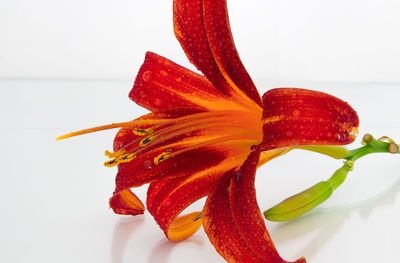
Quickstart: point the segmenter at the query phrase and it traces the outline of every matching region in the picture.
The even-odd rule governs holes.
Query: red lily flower
[[[114,153],[105,152],[112,160],[105,162],[106,166],[118,165],[115,191],[110,200],[110,207],[118,214],[138,215],[144,213],[144,205],[130,189],[150,182],[147,197],[147,207],[169,240],[178,241],[193,235],[203,224],[206,233],[218,252],[229,262],[286,262],[280,257],[271,240],[257,204],[254,185],[256,168],[269,160],[285,153],[295,146],[304,145],[344,145],[353,141],[359,122],[356,112],[345,102],[327,94],[308,90],[289,88],[274,89],[265,93],[261,99],[256,88],[241,62],[233,41],[229,24],[226,0],[174,0],[174,26],[175,34],[189,59],[205,76],[200,75],[178,65],[171,61],[156,54],[148,52],[129,95],[132,100],[152,112],[131,122],[108,125],[79,132],[81,133],[108,128],[123,127],[116,136],[114,142]],[[206,196],[207,200],[203,211],[179,216],[184,209],[197,200]],[[294,262],[305,262],[304,257]]]

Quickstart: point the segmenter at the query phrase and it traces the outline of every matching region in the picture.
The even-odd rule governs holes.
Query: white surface
[[[336,0],[332,1],[308,0],[297,1],[289,0],[252,0],[248,1],[229,0],[229,8],[232,28],[238,49],[243,60],[254,78],[262,78],[274,80],[355,81],[380,81],[391,82],[400,81],[400,48],[400,0]],[[1,0],[0,5],[0,77],[112,79],[128,79],[134,76],[138,67],[142,63],[145,51],[150,50],[173,59],[178,63],[190,66],[173,34],[172,25],[172,0],[155,0],[143,1],[121,0],[72,0],[68,1],[56,0]]]
[[[64,81],[0,80],[0,117],[2,121],[0,133],[2,149],[1,156],[2,164],[0,200],[0,262],[136,262],[140,263],[205,262],[224,262],[215,251],[202,230],[186,241],[176,244],[166,241],[162,232],[148,213],[143,216],[134,217],[118,216],[108,209],[108,199],[113,192],[116,169],[103,167],[104,149],[111,149],[114,130],[56,142],[55,137],[66,132],[109,122],[129,120],[146,112],[127,99],[133,81]],[[370,156],[357,162],[355,168],[346,181],[323,206],[310,214],[292,222],[280,224],[266,222],[275,243],[282,256],[288,260],[304,256],[312,263],[363,262],[370,263],[382,262],[397,263],[399,258],[400,230],[398,225],[400,220],[400,180],[399,176],[400,156],[387,155]],[[398,103],[400,85],[342,83],[292,82],[291,86],[327,91],[350,102],[358,112],[361,120],[360,133],[370,132],[376,136],[387,135],[400,142],[400,125],[398,119]],[[316,154],[297,151],[277,159],[258,170],[257,183],[259,206],[264,210],[286,197],[331,175],[342,163]],[[270,88],[289,84],[281,82],[270,82],[257,78],[261,93]],[[142,187],[136,191],[144,201],[146,188]],[[359,141],[351,146],[359,147]]]

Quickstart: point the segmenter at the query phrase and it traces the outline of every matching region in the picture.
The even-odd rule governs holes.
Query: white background
[[[235,40],[242,58],[254,79],[291,80],[355,81],[394,82],[400,81],[399,70],[400,66],[400,2],[396,0],[345,0],[325,1],[315,0],[245,1],[233,0],[229,2],[231,22]],[[155,0],[143,1],[121,0],[110,1],[102,0],[71,1],[49,0],[1,0],[0,8],[0,77],[107,79],[125,79],[132,78],[143,59],[145,51],[150,50],[161,54],[183,65],[189,64],[174,37],[172,27],[172,0]]]
[[[113,214],[106,203],[114,188],[115,170],[102,167],[104,149],[111,149],[114,130],[58,142],[54,138],[63,133],[110,122],[129,120],[146,112],[126,98],[146,50],[154,51],[192,69],[172,34],[172,1],[53,1],[1,0],[0,5],[0,105],[2,160],[0,203],[0,262],[137,262],[141,263],[204,262],[224,262],[214,250],[202,230],[187,241],[175,244],[167,241],[151,216],[125,217]],[[388,135],[400,142],[400,131],[398,103],[400,96],[400,28],[400,1],[245,1],[231,0],[229,4],[230,17],[235,40],[243,61],[261,93],[278,86],[294,86],[325,91],[348,101],[357,110],[361,120],[360,133],[370,132],[377,136]],[[330,200],[312,213],[292,222],[280,224],[266,222],[277,247],[283,257],[289,261],[304,255],[311,263],[368,262],[398,263],[400,238],[399,156],[378,155],[360,160],[342,187],[337,190]],[[261,209],[265,210],[284,198],[328,177],[341,163],[316,154],[297,151],[275,160],[258,170],[257,182],[258,198]],[[141,186],[136,192],[144,200],[146,188]],[[359,139],[351,148],[359,147]],[[194,205],[201,210],[201,202]]]

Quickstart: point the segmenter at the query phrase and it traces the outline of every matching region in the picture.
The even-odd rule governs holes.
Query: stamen
[[[246,132],[242,133],[238,133],[234,135],[227,136],[214,139],[199,143],[182,149],[174,152],[169,155],[169,157],[173,157],[180,154],[199,148],[211,145],[221,144],[233,141],[240,141],[244,144],[248,144],[249,146],[249,152],[250,150],[250,146],[256,144],[260,143],[261,139],[259,136]],[[246,139],[244,139],[244,135],[246,135]]]
[[[121,149],[121,150],[112,153],[107,150],[105,151],[105,155],[110,158],[116,158],[120,156],[126,152],[126,150],[125,149]]]
[[[119,163],[124,163],[129,162],[137,157],[133,154],[128,154],[124,156],[123,156],[118,159]]]
[[[142,146],[142,147],[147,145],[152,142],[152,141],[154,137],[155,136],[149,136],[140,141],[139,145]]]
[[[152,132],[152,129],[144,129],[135,128],[131,131],[136,135],[141,136],[143,136],[147,134]]]
[[[129,162],[135,158],[137,157],[133,154],[126,154],[106,162],[103,164],[107,167],[112,167],[117,165],[121,163],[124,163]]]
[[[55,139],[60,140],[76,136],[99,131],[117,128],[142,125],[154,125],[158,124],[163,123],[170,120],[171,119],[147,119],[143,120],[137,120],[126,122],[108,124],[108,125],[99,126],[74,132],[69,133],[58,137]]]
[[[156,157],[154,159],[154,164],[158,165],[161,162],[169,158],[170,156],[171,155],[167,152],[164,152],[162,153]]]
[[[114,159],[109,161],[104,162],[104,166],[108,167],[112,167],[117,165],[119,164],[117,160],[118,159]]]

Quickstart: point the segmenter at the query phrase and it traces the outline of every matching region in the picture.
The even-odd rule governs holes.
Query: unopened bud
[[[329,182],[323,181],[297,194],[286,199],[280,203],[264,212],[265,218],[271,221],[281,222],[291,220],[301,216],[308,212],[314,208],[319,205],[330,197],[333,191],[332,186]]]

